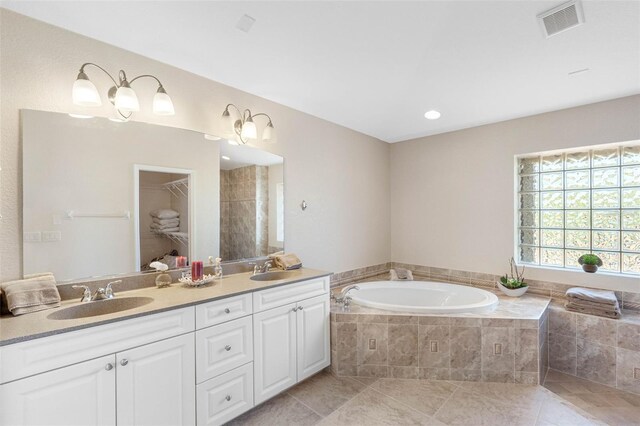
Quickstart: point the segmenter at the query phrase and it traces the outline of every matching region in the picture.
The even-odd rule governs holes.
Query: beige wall
[[[334,271],[342,271],[385,262],[389,259],[389,146],[381,141],[218,83],[103,43],[0,9],[0,97],[1,211],[0,242],[0,281],[16,278],[22,275],[22,198],[21,141],[19,111],[24,108],[62,112],[80,111],[71,104],[71,88],[81,63],[96,62],[114,73],[123,68],[131,76],[149,72],[160,78],[174,102],[177,114],[171,117],[154,116],[150,111],[152,98],[156,88],[150,81],[141,80],[136,89],[140,99],[142,111],[134,115],[134,120],[190,129],[211,134],[221,134],[220,115],[227,103],[232,102],[239,106],[269,113],[277,129],[279,142],[275,145],[257,145],[283,157],[287,163],[285,174],[285,229],[287,250],[296,252],[307,266]],[[109,81],[93,70],[86,70],[104,95]],[[96,109],[94,115],[107,116],[113,112],[103,96],[104,106]],[[310,207],[304,212],[298,207],[304,198]]]
[[[514,253],[514,156],[527,153],[640,139],[640,95],[513,120],[394,144],[391,148],[391,256],[393,261],[469,271],[499,274],[506,272],[507,260]],[[640,279],[601,274],[592,275],[579,272],[528,268],[527,278],[572,284],[588,284],[599,287],[640,291]]]

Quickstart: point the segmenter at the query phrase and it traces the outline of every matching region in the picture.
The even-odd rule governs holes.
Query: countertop
[[[203,287],[197,288],[186,287],[179,283],[175,283],[168,287],[159,289],[155,287],[150,287],[128,291],[115,291],[116,297],[150,297],[154,299],[151,303],[135,308],[114,313],[84,318],[57,320],[48,318],[52,313],[68,307],[80,304],[79,299],[63,301],[59,308],[50,309],[18,316],[6,315],[0,317],[0,346],[6,345],[66,332],[161,312],[195,305],[215,300],[274,287],[293,284],[302,281],[331,275],[331,273],[307,268],[287,272],[292,275],[286,279],[269,281],[254,281],[250,279],[251,273],[244,273],[225,276],[221,280]]]

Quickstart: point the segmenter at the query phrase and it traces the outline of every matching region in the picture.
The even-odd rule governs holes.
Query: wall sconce
[[[104,72],[110,78],[114,85],[108,91],[108,99],[115,107],[118,113],[124,120],[128,120],[131,116],[133,112],[139,111],[139,103],[135,91],[129,86],[135,81],[141,78],[147,77],[156,80],[159,86],[153,100],[153,112],[158,115],[175,115],[173,104],[159,79],[152,75],[140,75],[128,81],[124,70],[119,70],[119,83],[105,69],[94,63],[86,63],[81,66],[76,80],[73,85],[72,94],[73,103],[80,106],[91,107],[101,106],[102,100],[96,87],[89,79],[84,70],[86,66],[93,66]]]
[[[231,140],[231,138],[235,139],[237,134],[239,140],[245,145],[248,141],[257,139],[257,129],[253,119],[259,116],[263,116],[267,117],[268,121],[267,125],[262,134],[262,140],[266,142],[276,143],[276,133],[270,117],[265,113],[252,114],[248,108],[242,113],[239,108],[233,104],[228,104],[225,109],[222,115],[223,125],[225,136]],[[229,111],[229,107],[233,107],[237,111],[240,118],[235,120]]]

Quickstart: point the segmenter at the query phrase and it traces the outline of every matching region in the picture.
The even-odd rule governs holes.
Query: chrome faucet
[[[357,285],[351,285],[344,287],[338,295],[331,293],[331,298],[338,304],[342,304],[344,308],[349,306],[351,302],[351,297],[347,294],[352,290],[360,290],[360,287]]]
[[[264,262],[264,263],[261,267],[255,263],[253,275],[256,275],[260,273],[264,273],[268,272],[273,265],[271,260],[269,260]]]
[[[117,284],[122,282],[122,280],[117,280],[108,283],[105,288],[98,288],[92,296],[91,291],[89,287],[85,285],[73,285],[72,288],[76,288],[83,289],[83,295],[80,300],[82,302],[87,302],[99,300],[114,299],[115,295],[112,289],[112,284]]]

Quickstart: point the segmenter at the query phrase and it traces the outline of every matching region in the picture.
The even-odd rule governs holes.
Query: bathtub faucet
[[[352,290],[360,290],[359,285],[350,285],[343,288],[341,292],[337,295],[332,292],[331,297],[337,304],[341,304],[345,307],[348,307],[351,301],[351,297],[348,296],[348,293]]]

